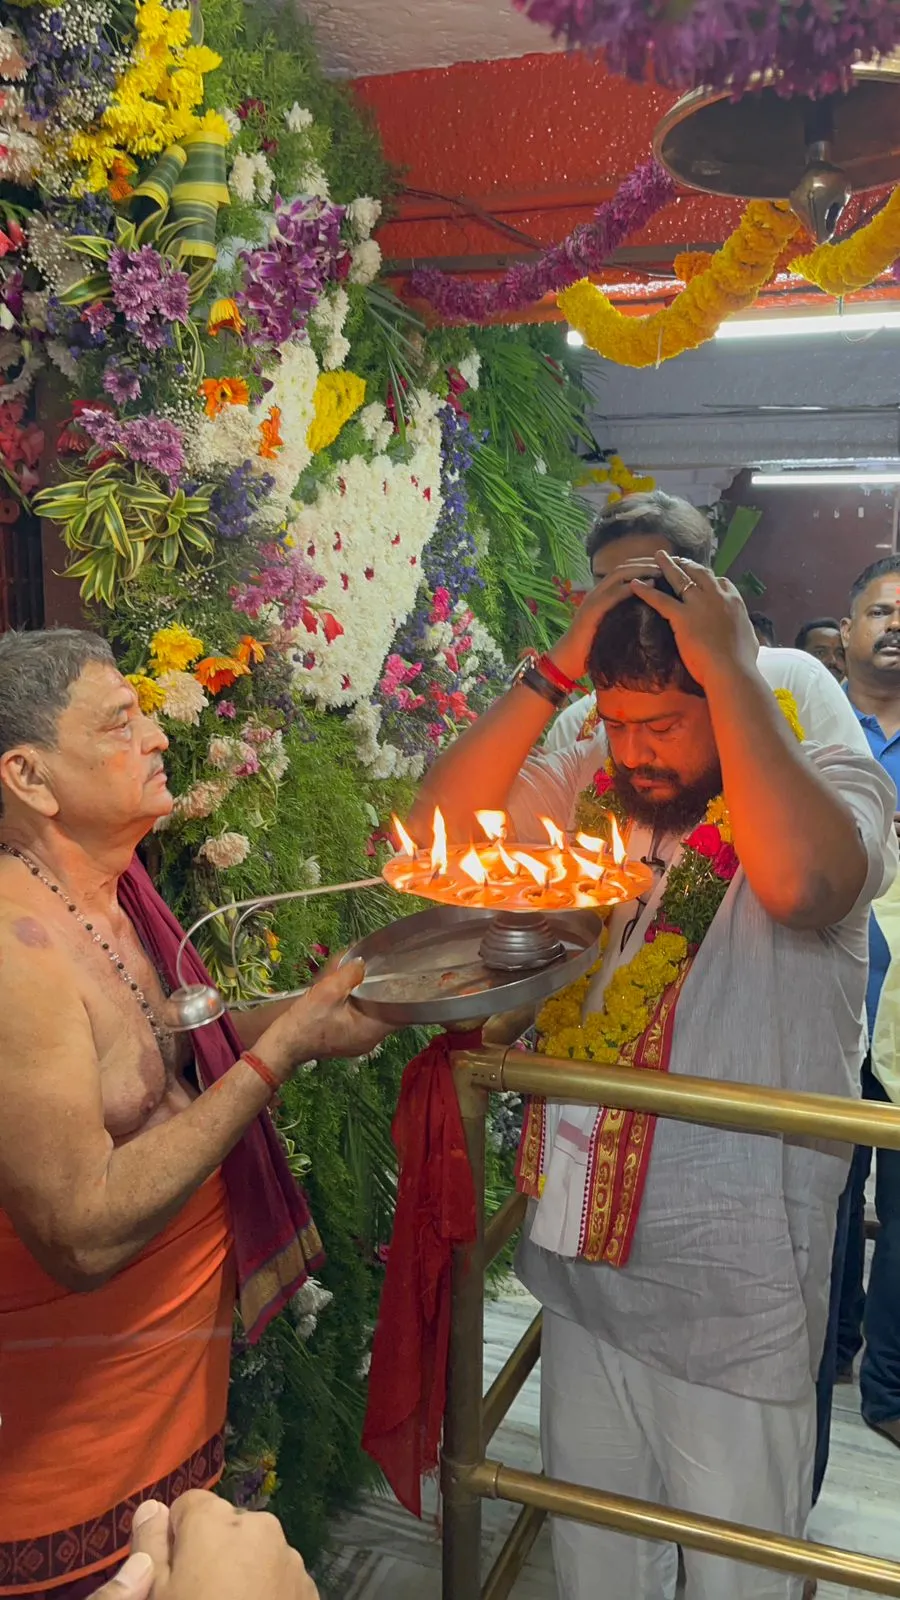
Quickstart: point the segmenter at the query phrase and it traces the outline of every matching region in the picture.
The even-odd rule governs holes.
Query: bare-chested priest
[[[221,1471],[234,1291],[251,1338],[301,1285],[322,1254],[318,1235],[281,1154],[267,1110],[270,1098],[300,1064],[321,1056],[366,1053],[383,1034],[348,1003],[360,964],[328,976],[300,1001],[278,1002],[187,1035],[166,1031],[166,991],[173,986],[181,931],[133,855],[137,844],[172,807],[164,766],[165,733],[145,715],[103,640],[86,632],[64,630],[0,638],[0,1474],[0,1594],[68,1600],[89,1594],[127,1552],[132,1512],[141,1499],[171,1500],[188,1488],[212,1485]],[[198,957],[189,953],[189,977],[205,981]]]

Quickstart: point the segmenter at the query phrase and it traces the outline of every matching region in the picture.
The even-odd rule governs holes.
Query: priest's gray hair
[[[56,744],[59,717],[68,705],[72,687],[89,664],[115,665],[113,653],[107,642],[95,633],[74,629],[61,628],[30,632],[9,632],[0,636],[0,755],[27,743],[52,750]]]

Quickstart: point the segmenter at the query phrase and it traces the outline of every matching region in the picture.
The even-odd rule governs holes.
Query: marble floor
[[[865,1428],[860,1419],[857,1390],[848,1386],[836,1390],[831,1459],[826,1485],[809,1527],[811,1539],[900,1561],[900,1451]],[[441,1600],[437,1491],[432,1490],[425,1518],[420,1524],[387,1496],[374,1496],[335,1530],[334,1557],[322,1583],[323,1600]],[[539,1471],[539,1370],[534,1371],[492,1443],[491,1455],[511,1466]],[[487,1307],[485,1334],[485,1376],[490,1383],[533,1317],[536,1308],[528,1296],[511,1283],[509,1290]],[[558,1600],[547,1532],[545,1527],[514,1590],[514,1600]],[[501,1502],[484,1503],[484,1559],[487,1572],[518,1510]],[[862,1591],[820,1584],[818,1600],[864,1600]],[[603,1596],[598,1590],[598,1600],[632,1600],[623,1596]]]

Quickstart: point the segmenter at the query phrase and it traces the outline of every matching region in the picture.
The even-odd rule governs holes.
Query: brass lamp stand
[[[485,1028],[483,1048],[454,1056],[454,1074],[475,1186],[478,1221],[476,1243],[456,1252],[453,1270],[453,1300],[442,1464],[443,1514],[443,1600],[507,1600],[548,1513],[796,1575],[841,1583],[869,1593],[900,1597],[900,1564],[583,1487],[513,1469],[485,1456],[489,1442],[540,1357],[541,1317],[537,1316],[485,1396],[483,1389],[484,1272],[523,1221],[526,1201],[514,1194],[484,1223],[485,1128],[489,1093],[503,1091],[547,1095],[573,1102],[637,1109],[682,1121],[764,1134],[803,1135],[900,1150],[900,1108],[806,1094],[531,1055],[509,1048],[531,1022],[530,1011],[495,1017]],[[509,1500],[523,1509],[484,1582],[481,1570],[481,1500]],[[600,1590],[597,1600],[623,1600]]]

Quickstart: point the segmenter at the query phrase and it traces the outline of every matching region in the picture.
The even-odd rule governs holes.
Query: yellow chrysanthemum
[[[130,683],[136,692],[140,709],[143,713],[150,715],[162,708],[165,698],[164,692],[156,681],[144,673],[127,674],[126,680]]]
[[[157,631],[150,642],[151,670],[157,677],[169,671],[182,672],[206,653],[203,641],[180,624],[172,624]]]
[[[307,445],[314,454],[326,448],[336,439],[345,424],[363,404],[366,391],[366,381],[349,371],[322,373],[317,381],[314,397],[315,416],[307,432]]]

